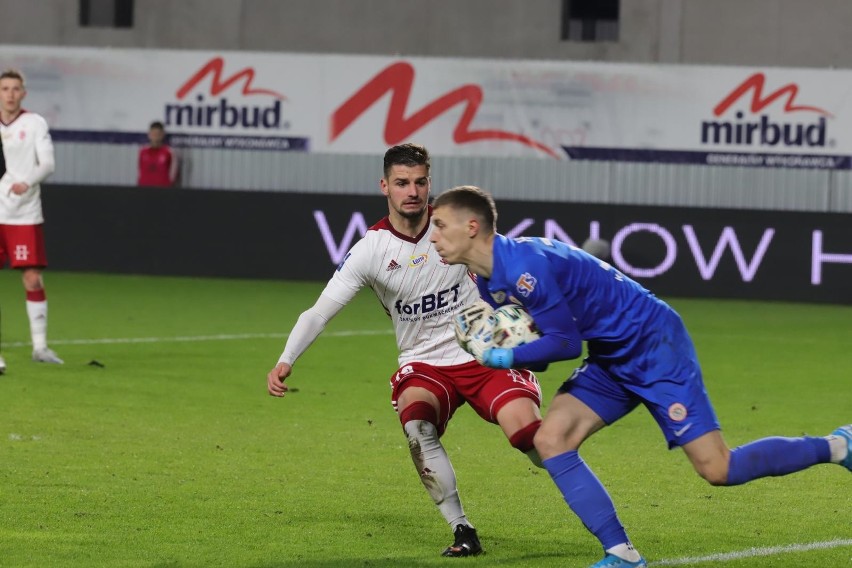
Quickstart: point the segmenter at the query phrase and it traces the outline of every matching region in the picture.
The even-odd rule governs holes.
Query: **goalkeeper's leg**
[[[712,485],[723,486],[740,485],[756,479],[771,476],[783,476],[803,470],[820,463],[839,462],[840,450],[845,443],[835,437],[767,437],[729,450],[720,432],[716,430],[705,434],[683,446],[684,450],[698,473]]]

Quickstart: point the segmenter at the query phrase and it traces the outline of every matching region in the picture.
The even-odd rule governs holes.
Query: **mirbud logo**
[[[216,57],[206,63],[177,90],[176,98],[182,102],[191,93],[195,92],[199,86],[206,85],[210,99],[206,98],[203,92],[196,93],[194,101],[175,104],[167,104],[165,108],[165,121],[167,125],[189,127],[269,129],[277,129],[283,126],[281,102],[287,98],[273,90],[252,87],[256,72],[250,67],[244,68],[227,78],[223,77],[224,58]],[[224,96],[218,97],[236,83],[241,83],[243,97],[260,96],[275,99],[269,104],[250,105],[233,102]]]
[[[713,115],[722,119],[701,122],[701,143],[716,145],[739,145],[765,147],[823,148],[827,146],[827,118],[832,118],[832,114],[820,107],[796,104],[800,86],[794,83],[787,84],[772,92],[764,93],[766,78],[763,73],[754,73],[734,89],[713,109]],[[779,99],[784,101],[781,118],[774,118],[768,113],[758,114]],[[731,118],[724,119],[723,115],[740,102],[746,102],[750,93],[749,113],[737,109]],[[800,120],[792,120],[792,114],[810,113]]]
[[[513,142],[529,147],[555,158],[559,157],[552,148],[523,134],[496,129],[473,129],[472,124],[484,99],[482,86],[475,84],[464,84],[435,98],[422,107],[412,111],[408,108],[414,85],[415,69],[412,64],[402,61],[391,64],[371,78],[333,112],[330,122],[331,128],[330,139],[332,143],[338,138],[372,106],[390,94],[390,99],[384,131],[384,142],[388,145],[395,145],[404,142],[421,129],[456,107],[462,107],[462,113],[452,133],[452,141],[459,145],[483,141]]]

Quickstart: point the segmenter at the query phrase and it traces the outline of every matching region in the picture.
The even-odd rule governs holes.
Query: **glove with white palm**
[[[493,321],[490,317],[494,309],[486,302],[479,300],[454,317],[454,329],[457,341],[464,350],[473,356],[482,365],[485,352],[493,347]]]

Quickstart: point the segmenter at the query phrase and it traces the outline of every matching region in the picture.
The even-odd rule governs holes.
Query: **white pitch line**
[[[689,557],[649,562],[649,566],[674,566],[696,564],[710,562],[722,562],[747,558],[768,556],[822,549],[829,549],[852,546],[852,539],[839,539],[830,541],[797,544],[769,547],[760,547],[725,553],[721,553],[698,557]]]
[[[220,341],[254,339],[284,339],[288,337],[289,333],[247,333],[245,334],[225,334],[190,336],[157,337],[119,338],[69,339],[51,339],[49,343],[53,345],[81,345],[114,344],[161,343]],[[341,337],[387,335],[393,335],[393,330],[351,330],[322,333],[322,337]],[[31,347],[31,342],[9,342],[3,343],[2,348]]]

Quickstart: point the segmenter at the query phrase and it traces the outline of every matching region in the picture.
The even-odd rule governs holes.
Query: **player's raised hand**
[[[285,385],[284,380],[292,373],[292,367],[289,363],[280,362],[268,373],[267,378],[268,393],[272,396],[283,397],[288,390],[287,386]]]

